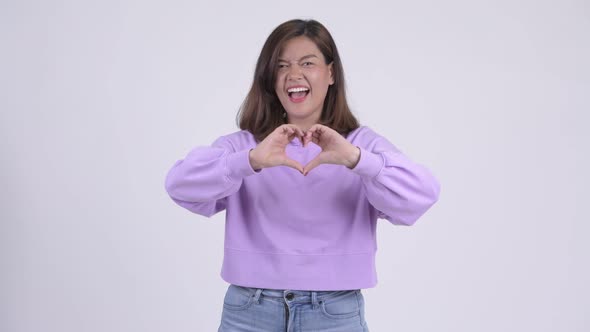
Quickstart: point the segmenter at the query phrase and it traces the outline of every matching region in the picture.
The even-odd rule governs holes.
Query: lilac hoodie
[[[316,167],[306,176],[288,166],[277,166],[254,171],[249,161],[249,150],[257,145],[251,132],[243,130],[219,137],[211,146],[199,146],[192,149],[184,159],[176,161],[167,174],[164,187],[175,203],[197,214],[208,217],[226,209],[224,252],[221,276],[226,282],[247,287],[300,290],[348,290],[374,287],[377,283],[375,256],[377,248],[376,237],[376,220],[381,217],[396,225],[413,225],[439,198],[440,184],[426,167],[413,162],[385,138],[366,126],[360,126],[345,138],[361,150],[360,160],[353,170],[341,165],[323,164]],[[320,152],[320,147],[312,142],[304,148],[297,137],[286,146],[287,155],[304,166]]]

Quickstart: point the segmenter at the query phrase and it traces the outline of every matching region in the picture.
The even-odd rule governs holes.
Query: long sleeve
[[[168,172],[165,179],[165,188],[172,200],[179,205],[195,213],[209,217],[225,209],[227,197],[238,191],[243,182],[243,178],[258,173],[251,166],[249,159],[249,149],[236,151],[232,145],[225,137],[221,136],[210,146],[199,146],[191,150],[184,159],[177,160]]]
[[[361,146],[357,145],[361,152],[359,162],[352,170],[361,176],[366,195],[370,203],[378,212],[378,217],[389,220],[393,224],[411,226],[439,199],[440,185],[437,180],[425,166],[413,162],[384,137],[378,135],[372,131],[369,131],[369,141]]]

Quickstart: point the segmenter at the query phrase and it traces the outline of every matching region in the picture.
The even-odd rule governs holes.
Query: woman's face
[[[325,97],[329,86],[334,83],[332,69],[332,63],[326,66],[324,56],[313,41],[303,35],[287,41],[279,57],[277,76],[275,87],[276,94],[287,113],[290,120],[308,121],[317,122],[320,118]],[[298,87],[303,91],[291,90]]]

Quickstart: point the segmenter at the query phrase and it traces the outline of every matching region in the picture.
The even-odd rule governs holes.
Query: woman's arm
[[[167,174],[165,180],[165,188],[172,200],[181,206],[195,213],[209,217],[226,208],[226,200],[228,196],[238,191],[245,177],[257,173],[252,167],[249,160],[249,149],[236,151],[229,140],[225,136],[221,136],[210,146],[200,146],[191,150],[184,159],[176,161]]]
[[[373,207],[378,210],[378,216],[398,225],[412,225],[439,199],[440,185],[437,180],[425,166],[413,162],[385,138],[369,129],[360,142],[355,145],[361,150],[360,158],[357,164],[352,170],[361,176],[367,198]]]

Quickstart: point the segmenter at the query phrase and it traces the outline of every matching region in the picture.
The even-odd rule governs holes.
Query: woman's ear
[[[334,84],[333,65],[333,60],[328,66],[329,73],[330,77],[330,82],[329,86],[330,85]]]

